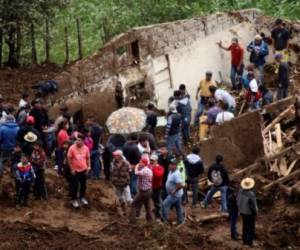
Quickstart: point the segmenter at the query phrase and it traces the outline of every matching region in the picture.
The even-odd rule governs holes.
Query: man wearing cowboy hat
[[[22,147],[22,151],[28,156],[30,156],[32,153],[34,146],[35,143],[38,139],[37,135],[32,132],[28,132],[24,137],[24,144],[20,147]]]
[[[254,179],[249,177],[244,179],[241,182],[241,188],[238,195],[238,205],[240,213],[243,219],[243,243],[246,245],[252,246],[255,235],[255,223],[256,215],[258,210],[255,192],[253,190],[255,183]]]

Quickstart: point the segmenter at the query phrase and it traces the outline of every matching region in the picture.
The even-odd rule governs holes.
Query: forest
[[[102,47],[105,42],[115,35],[133,27],[171,21],[205,15],[220,11],[228,11],[247,8],[260,8],[265,15],[295,19],[300,16],[300,1],[294,0],[230,0],[226,1],[216,0],[149,0],[145,1],[139,0],[30,0],[0,0],[0,65],[14,67],[53,62],[57,64],[67,64],[73,61],[92,54]]]

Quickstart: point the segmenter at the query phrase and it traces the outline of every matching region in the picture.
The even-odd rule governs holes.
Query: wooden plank
[[[290,165],[286,172],[283,173],[283,176],[288,176],[292,171],[296,164],[298,160],[299,159],[297,159],[293,161]]]
[[[279,166],[279,176],[286,176],[285,174],[287,171],[288,170],[286,158],[284,157],[280,159]]]
[[[281,127],[280,123],[277,123],[275,126],[275,132],[276,138],[277,148],[280,150],[281,149],[283,145],[282,142],[281,131]]]

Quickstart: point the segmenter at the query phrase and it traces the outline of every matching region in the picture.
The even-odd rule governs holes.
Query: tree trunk
[[[9,49],[8,56],[8,58],[7,65],[13,68],[18,66],[18,63],[16,59],[16,38],[15,40],[16,34],[16,29],[15,27],[11,25],[11,26],[7,28],[7,37],[5,40],[6,43]]]
[[[65,64],[68,64],[69,62],[69,44],[68,29],[66,25],[64,29],[65,41]]]
[[[49,25],[49,21],[50,20],[46,19],[45,28],[46,35],[45,36],[45,48],[46,58],[45,62],[48,63],[50,62],[50,38],[51,40],[50,35]]]
[[[22,40],[21,25],[18,21],[16,28],[16,60],[19,64],[21,57],[21,52]]]
[[[30,31],[31,47],[31,56],[32,62],[33,64],[37,64],[37,53],[36,48],[35,37],[35,33],[34,24],[32,23],[30,27]]]
[[[83,58],[82,47],[82,36],[80,26],[80,22],[79,18],[76,18],[77,33],[78,43],[78,53],[79,59],[82,59]]]
[[[2,59],[3,45],[3,31],[1,27],[0,30],[0,67],[2,67]]]

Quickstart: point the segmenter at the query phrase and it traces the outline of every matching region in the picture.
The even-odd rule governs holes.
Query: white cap
[[[158,158],[157,154],[153,154],[150,156],[150,160],[157,161],[158,159]]]
[[[262,39],[261,35],[257,34],[258,35],[255,35],[254,39],[257,40],[262,40]]]

